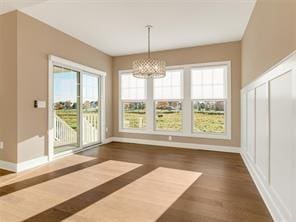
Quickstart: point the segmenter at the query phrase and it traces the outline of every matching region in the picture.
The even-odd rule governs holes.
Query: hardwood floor
[[[111,143],[84,152],[51,162],[45,166],[24,173],[14,174],[0,170],[0,221],[60,221],[64,220],[73,221],[109,221],[111,214],[115,221],[124,221],[128,218],[134,218],[128,221],[141,221],[140,218],[146,215],[145,221],[187,222],[192,221],[211,222],[228,221],[257,222],[273,221],[260,196],[239,154],[170,148],[153,146],[122,143]],[[159,169],[165,169],[160,174]],[[183,176],[188,174],[188,178]],[[18,209],[23,209],[20,213]]]

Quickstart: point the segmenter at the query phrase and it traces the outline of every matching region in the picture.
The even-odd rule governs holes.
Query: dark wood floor
[[[159,222],[163,221],[170,222],[185,222],[189,221],[212,222],[232,221],[239,222],[257,222],[273,221],[251,178],[239,154],[181,149],[155,146],[120,143],[112,143],[82,152],[80,155],[96,157],[96,159],[62,169],[10,184],[1,187],[0,196],[1,196],[62,176],[107,160],[116,160],[144,164],[136,169],[95,188],[90,190],[38,214],[25,221],[60,221],[67,218],[90,205],[122,188],[151,171],[159,167],[165,167],[192,171],[201,172],[202,176],[192,185],[187,190],[158,220]],[[6,175],[9,172],[0,171],[0,176]]]

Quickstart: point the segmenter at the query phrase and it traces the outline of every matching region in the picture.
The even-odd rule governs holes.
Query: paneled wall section
[[[255,81],[243,88],[241,92],[242,110],[242,156],[257,186],[275,221],[288,222],[296,222],[296,120],[296,52],[295,52],[276,66],[268,71]]]

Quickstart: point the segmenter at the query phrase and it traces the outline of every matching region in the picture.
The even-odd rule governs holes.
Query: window
[[[153,90],[155,109],[155,130],[174,131],[182,131],[182,101],[183,97],[182,88],[182,78],[183,70],[170,70],[166,72],[166,77],[159,79],[153,79]]]
[[[121,99],[120,103],[122,115],[121,122],[122,128],[127,129],[144,129],[146,126],[146,98],[147,100],[146,91],[146,80],[142,79],[135,78],[131,73],[124,73],[120,75],[120,87]]]
[[[193,132],[204,133],[225,133],[226,128],[225,127],[226,124],[225,119],[225,109],[227,101],[227,93],[226,88],[227,84],[227,66],[210,66],[206,67],[192,68],[191,71],[191,94],[193,114]]]
[[[120,87],[120,94],[119,131],[124,132],[179,136],[209,138],[222,139],[231,139],[231,87],[230,89],[231,81],[230,62],[217,62],[213,63],[167,67],[166,77],[158,79],[140,79],[133,77],[132,71],[119,71]]]

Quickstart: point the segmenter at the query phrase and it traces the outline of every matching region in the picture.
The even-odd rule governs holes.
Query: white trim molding
[[[102,144],[107,144],[113,142],[113,137],[107,137],[109,138],[105,138],[102,142]]]
[[[49,160],[53,160],[56,157],[78,152],[82,151],[82,149],[86,149],[92,145],[98,145],[105,140],[106,134],[106,92],[105,94],[106,86],[106,72],[89,67],[66,59],[52,55],[49,55],[48,58],[48,146]],[[54,154],[54,135],[53,112],[54,109],[53,104],[53,69],[54,65],[56,65],[76,71],[80,73],[80,90],[79,88],[81,98],[83,97],[82,82],[82,78],[83,74],[98,76],[100,77],[100,93],[99,91],[100,99],[100,104],[101,108],[100,117],[100,142],[92,144],[83,145],[81,141],[82,135],[82,131],[80,131],[80,135],[79,146],[78,148],[72,150],[66,151],[57,155]],[[82,108],[80,105],[80,114],[82,114]],[[81,127],[82,125],[81,121],[80,123]]]
[[[119,70],[118,73],[118,111],[119,115],[118,122],[119,132],[128,133],[135,133],[151,135],[162,135],[190,137],[214,139],[218,139],[231,140],[231,74],[231,61],[222,61],[218,62],[205,63],[193,64],[189,64],[174,66],[166,66],[167,70],[175,70],[182,71],[181,92],[183,98],[175,99],[153,99],[153,79],[146,80],[146,98],[141,100],[121,100],[121,75],[132,73],[132,70]],[[193,69],[205,67],[220,67],[224,67],[226,71],[225,80],[225,98],[218,99],[191,99],[191,70]],[[222,100],[226,103],[224,116],[225,132],[223,133],[216,133],[194,132],[192,123],[193,117],[192,102],[197,100],[214,101]],[[155,101],[180,101],[182,104],[182,131],[156,130]],[[122,102],[144,102],[146,105],[146,113],[147,125],[145,128],[133,129],[127,129],[123,127],[123,109]],[[189,83],[189,87],[187,87]]]
[[[4,161],[0,160],[0,168],[3,169],[14,172],[20,172],[45,164],[49,162],[48,156],[42,156],[34,159],[18,163],[14,163],[6,161]]]
[[[190,149],[201,150],[213,151],[224,152],[236,153],[240,153],[240,147],[223,146],[211,145],[201,144],[189,143],[185,143],[169,141],[155,140],[137,139],[133,138],[117,137],[112,137],[112,142],[132,143],[137,144],[160,146],[162,146],[169,147]]]
[[[247,155],[243,152],[241,152],[241,156],[253,180],[261,196],[271,215],[275,222],[287,222],[282,218],[284,218],[271,195],[271,191],[267,188],[261,178],[261,176],[253,165],[251,159],[250,161],[249,155]]]
[[[83,65],[79,63],[74,62],[70,60],[65,59],[57,56],[51,55],[48,56],[49,61],[50,61],[56,64],[56,65],[60,65],[63,67],[71,69],[83,71],[99,75],[104,76],[106,76],[106,72],[99,70],[96,69],[88,66]]]
[[[296,121],[295,113],[296,109],[296,50],[287,57],[264,73],[258,78],[244,87],[241,91],[241,155],[245,164],[253,179],[274,221],[279,222],[296,222]]]
[[[119,137],[108,137],[103,140],[102,144],[95,145],[87,148],[87,149],[91,149],[97,147],[101,145],[106,144],[113,142],[131,143],[138,144],[148,145],[161,146],[178,148],[183,149],[205,150],[210,151],[226,152],[235,153],[240,153],[240,147],[209,145],[201,144],[185,143],[169,141],[151,140],[139,139]],[[70,153],[61,155],[51,159],[47,156],[43,156],[30,160],[19,163],[14,163],[0,160],[0,169],[3,169],[14,172],[21,172],[36,167],[40,166],[49,162],[69,155],[73,155],[75,152]],[[78,152],[85,151],[83,150],[79,150]]]
[[[17,170],[17,164],[15,163],[10,162],[6,161],[0,160],[0,169],[7,170],[7,171],[16,172]]]

